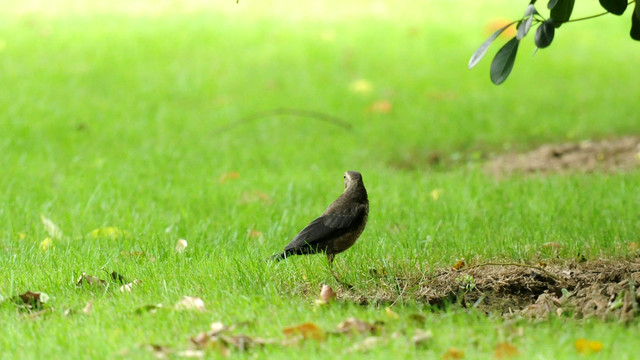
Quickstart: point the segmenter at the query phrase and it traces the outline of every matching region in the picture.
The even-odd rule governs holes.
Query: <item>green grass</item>
[[[149,4],[130,2],[88,7],[72,1],[29,7],[20,3],[2,4],[6,11],[0,14],[0,110],[0,295],[7,298],[29,290],[48,293],[53,313],[31,320],[6,304],[0,308],[0,358],[117,358],[122,349],[133,349],[126,357],[151,357],[139,344],[163,344],[182,350],[191,336],[219,320],[229,324],[250,321],[241,331],[256,336],[280,339],[284,327],[310,321],[328,330],[349,316],[385,321],[385,341],[365,355],[357,351],[352,357],[439,358],[450,346],[465,350],[466,358],[490,358],[497,342],[510,341],[529,359],[578,358],[572,342],[581,337],[603,341],[604,351],[590,358],[633,358],[637,321],[628,326],[589,320],[553,319],[544,323],[510,322],[460,310],[433,313],[423,304],[401,298],[393,307],[400,319],[389,318],[383,308],[342,302],[318,309],[313,303],[323,282],[337,287],[322,256],[294,258],[274,266],[262,260],[280,249],[342,191],[342,171],[361,170],[371,201],[370,223],[358,243],[335,261],[345,280],[362,290],[377,289],[368,271],[376,267],[398,275],[450,266],[458,259],[481,260],[554,261],[541,245],[552,240],[564,245],[559,255],[571,259],[579,253],[590,259],[626,256],[628,242],[637,241],[640,172],[492,178],[474,161],[449,171],[429,168],[423,155],[435,152],[453,158],[532,147],[542,142],[576,140],[637,133],[640,90],[633,61],[638,45],[628,38],[627,20],[611,17],[561,27],[552,46],[532,57],[532,39],[525,40],[510,79],[499,88],[489,84],[489,58],[473,71],[466,70],[467,58],[484,39],[483,26],[494,17],[517,17],[526,4],[493,2],[419,5],[410,2],[388,3],[386,13],[370,2],[329,2],[256,4],[246,1],[212,5],[197,2]],[[257,354],[283,358],[343,358],[348,347],[364,338],[330,337],[327,342],[291,347],[268,346]],[[222,132],[218,129],[254,113],[282,107],[314,110],[337,116],[353,125],[351,132],[320,121],[283,116],[268,118]],[[114,289],[94,292],[74,286],[81,272],[105,277],[102,267],[142,280],[142,285],[125,295]],[[47,252],[38,249],[47,234],[40,220],[40,213],[53,220],[65,233]],[[206,314],[170,309],[183,295],[202,296],[209,310]],[[432,329],[435,338],[427,349],[415,349],[407,339],[417,328]],[[128,233],[116,239],[90,237],[90,231],[111,225]],[[387,115],[369,112],[371,102],[387,98],[394,106]],[[357,78],[372,82],[372,93],[358,94],[348,89]],[[136,307],[160,302],[167,308],[154,314],[134,315]],[[91,300],[95,312],[64,317],[65,309],[79,310]],[[176,254],[174,248],[179,237],[190,242],[185,254]],[[409,314],[426,313],[426,324],[412,323]],[[239,178],[222,182],[221,176],[236,170]],[[138,250],[154,258],[124,255]],[[407,334],[393,340],[389,335],[405,329]],[[442,190],[436,202],[429,193]],[[525,329],[521,337],[512,327]],[[252,229],[264,236],[249,236]]]

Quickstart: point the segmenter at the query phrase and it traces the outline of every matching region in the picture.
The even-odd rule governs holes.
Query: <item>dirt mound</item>
[[[444,270],[429,277],[418,279],[397,279],[395,284],[389,283],[383,284],[375,294],[359,294],[354,290],[347,290],[342,296],[364,303],[379,303],[394,302],[402,298],[406,300],[423,302],[432,306],[439,307],[449,304],[466,308],[475,308],[488,313],[497,313],[507,317],[517,315],[534,318],[545,318],[551,315],[559,315],[579,318],[595,316],[604,319],[619,319],[626,322],[640,315],[637,304],[640,299],[640,259],[632,260],[579,262],[563,265],[533,266],[517,264],[483,264],[457,270]],[[385,288],[406,289],[417,289],[409,293],[404,291],[399,295],[384,290]]]
[[[640,162],[640,137],[629,136],[620,138],[600,141],[585,141],[578,143],[548,144],[526,153],[501,155],[489,161],[485,166],[486,170],[491,174],[498,175],[517,173],[543,173],[577,171],[589,172],[598,171],[610,171],[627,170],[637,167]]]

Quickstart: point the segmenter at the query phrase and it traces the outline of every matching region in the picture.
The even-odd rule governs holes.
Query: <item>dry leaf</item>
[[[454,270],[459,270],[465,267],[466,265],[465,261],[466,260],[462,259],[458,261],[452,266],[453,271]]]
[[[184,296],[179,302],[174,305],[174,309],[179,310],[186,310],[205,311],[205,305],[202,299],[198,297]]]
[[[355,352],[357,351],[366,352],[370,350],[381,343],[383,339],[380,337],[374,336],[370,336],[366,338],[361,342],[357,343],[347,349],[347,352]]]
[[[145,258],[150,262],[154,262],[155,258],[151,255],[147,253],[140,251],[133,251],[129,252],[125,251],[120,251],[120,255],[124,257],[129,257],[138,260]]]
[[[462,359],[466,356],[462,350],[452,347],[451,347],[443,354],[442,359],[445,360],[451,360]]]
[[[502,342],[497,344],[495,348],[493,357],[496,359],[505,359],[515,357],[519,355],[519,351],[516,347],[509,343],[505,342]]]
[[[581,354],[585,354],[596,353],[601,351],[603,347],[603,343],[599,341],[593,341],[581,338],[575,341],[574,346],[576,348],[577,352]]]
[[[386,315],[390,318],[393,319],[399,319],[399,315],[392,310],[391,307],[386,307],[385,310]]]
[[[123,276],[115,271],[112,271],[110,274],[111,279],[121,284],[131,283]]]
[[[317,341],[321,341],[325,339],[325,334],[323,330],[313,323],[309,322],[295,326],[285,328],[283,331],[283,334],[289,336],[294,336],[299,335],[306,339],[312,339]]]
[[[54,223],[53,222],[53,221],[41,214],[40,217],[41,221],[43,224],[48,235],[53,239],[58,240],[62,238],[63,234],[59,227]]]
[[[392,104],[389,100],[383,99],[384,100],[379,100],[372,103],[369,107],[369,111],[373,113],[384,114],[389,113],[392,109]]]
[[[254,229],[250,229],[248,233],[248,236],[251,238],[262,238],[263,236],[262,232],[258,231]]]
[[[359,319],[351,317],[345,320],[338,325],[337,330],[340,333],[346,334],[354,332],[357,332],[361,334],[370,333],[375,333],[379,331],[378,326],[369,323]]]
[[[409,315],[409,319],[410,319],[420,324],[424,324],[426,321],[426,315],[419,313],[414,313]]]
[[[177,357],[192,358],[201,358],[205,356],[205,352],[201,350],[191,349],[180,351],[175,353]]]
[[[46,237],[39,245],[39,247],[40,251],[44,251],[42,252],[49,250],[53,245],[53,241],[51,237]]]
[[[30,319],[34,319],[39,317],[45,314],[51,313],[54,310],[50,308],[48,308],[35,312],[31,312],[26,316]]]
[[[125,284],[120,287],[120,292],[131,292],[133,288],[141,283],[141,281],[136,279],[132,282]]]
[[[184,239],[179,239],[177,242],[175,249],[176,249],[176,252],[181,253],[187,248],[188,244],[186,240]]]
[[[120,229],[116,227],[100,227],[102,228],[97,228],[93,230],[89,233],[89,236],[95,239],[100,238],[111,238],[115,240],[121,237],[130,235],[129,232]]]
[[[411,342],[414,346],[419,347],[425,347],[431,344],[431,343],[433,339],[433,334],[431,330],[426,330],[417,329],[411,338]]]
[[[156,312],[159,309],[163,307],[164,306],[160,303],[161,304],[151,304],[142,306],[135,309],[134,312],[139,315],[145,312],[148,312],[152,314]]]
[[[166,359],[171,355],[172,351],[170,348],[160,345],[154,344],[150,344],[146,347],[151,351],[152,351],[156,359]]]
[[[18,305],[21,305],[28,310],[38,310],[42,309],[43,305],[49,300],[49,296],[42,292],[35,292],[27,291],[27,292],[15,296],[10,299],[10,301]]]
[[[336,294],[330,286],[326,284],[325,283],[322,287],[321,291],[320,296],[321,301],[327,303],[336,298]]]
[[[257,202],[259,201],[263,205],[268,205],[272,203],[271,197],[267,194],[263,192],[258,190],[247,192],[243,192],[241,196],[242,197],[240,203],[244,204]]]
[[[82,310],[83,313],[88,315],[92,313],[93,309],[93,305],[92,302],[88,302]]]
[[[86,273],[82,273],[82,274],[78,279],[76,283],[77,286],[83,286],[100,287],[104,288],[108,285],[106,281],[94,276],[88,275]]]
[[[236,171],[230,171],[232,172],[225,173],[221,175],[219,181],[222,183],[224,183],[228,181],[238,179],[239,177],[239,173]]]

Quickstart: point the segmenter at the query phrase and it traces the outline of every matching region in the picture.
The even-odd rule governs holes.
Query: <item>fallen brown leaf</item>
[[[384,114],[388,113],[392,110],[393,106],[392,103],[388,100],[384,99],[373,102],[369,107],[369,111],[373,113]]]
[[[453,271],[454,270],[459,270],[465,267],[466,265],[466,263],[464,259],[462,259],[458,261],[452,266]]]
[[[155,258],[150,254],[140,251],[121,251],[120,254],[122,257],[126,257],[131,258],[138,261],[144,259],[149,260],[147,261],[154,262]]]
[[[152,314],[156,312],[157,310],[162,308],[164,306],[161,304],[148,304],[150,305],[146,305],[136,308],[134,312],[139,315],[143,313],[148,312]]]
[[[95,287],[104,288],[108,286],[108,284],[106,281],[99,278],[91,275],[87,275],[86,273],[82,273],[82,274],[78,279],[76,283],[77,286],[90,287]]]
[[[340,333],[347,334],[355,332],[362,334],[369,333],[376,333],[379,331],[379,327],[377,325],[369,323],[359,319],[351,317],[347,319],[339,324],[337,328],[337,332]]]
[[[366,352],[377,346],[381,343],[383,339],[381,337],[373,336],[369,336],[362,341],[358,343],[354,344],[354,345],[347,349],[347,352],[355,352],[357,351],[362,352]]]
[[[120,292],[131,292],[133,288],[141,283],[141,281],[136,279],[132,282],[125,284],[120,287]]]
[[[230,171],[232,172],[223,173],[220,177],[219,181],[222,183],[224,183],[228,181],[238,179],[239,177],[239,173],[236,171]]]
[[[511,358],[515,357],[519,355],[519,351],[516,347],[509,343],[505,342],[502,342],[497,344],[494,350],[494,355],[492,356],[496,359],[504,359]]]
[[[147,344],[147,349],[151,351],[156,359],[166,359],[172,354],[172,350],[169,348],[161,345],[155,344],[149,344],[148,346]]]
[[[442,359],[445,360],[452,360],[463,359],[465,356],[464,351],[461,350],[453,347],[451,347],[443,354]]]
[[[321,289],[320,298],[323,302],[327,303],[336,298],[336,294],[330,286],[326,284],[324,284]]]
[[[294,336],[299,335],[306,339],[312,339],[318,341],[323,341],[325,338],[325,332],[315,324],[310,322],[286,328],[283,330],[283,334],[289,336]]]
[[[30,310],[38,310],[42,309],[43,305],[49,300],[49,296],[47,294],[40,292],[34,292],[29,291],[18,295],[11,298],[11,301],[16,304],[24,306],[25,309]]]
[[[92,313],[93,309],[93,305],[92,302],[88,302],[82,310],[83,313],[88,315]]]
[[[204,302],[200,297],[183,296],[181,300],[174,305],[174,310],[187,310],[204,311],[206,310]]]
[[[121,284],[125,284],[130,282],[123,276],[115,271],[110,272],[110,276],[112,280]]]
[[[433,339],[433,334],[431,330],[427,330],[417,329],[411,338],[411,342],[414,346],[419,347],[426,347],[430,345],[432,343]]]

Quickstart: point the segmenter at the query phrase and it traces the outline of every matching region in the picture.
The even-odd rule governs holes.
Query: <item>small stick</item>
[[[216,134],[220,134],[262,118],[283,115],[287,115],[308,118],[326,122],[344,129],[345,130],[352,131],[352,125],[339,118],[326,114],[310,110],[285,108],[277,108],[279,109],[270,110],[257,113],[247,116],[227,125],[222,126],[215,129]]]

